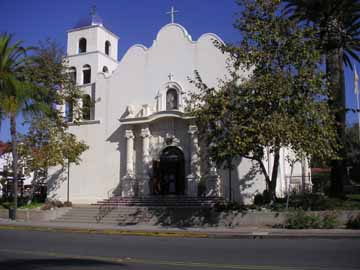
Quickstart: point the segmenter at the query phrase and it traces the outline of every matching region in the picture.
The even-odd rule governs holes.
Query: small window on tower
[[[105,53],[106,55],[110,55],[111,43],[108,41],[106,41],[105,44]]]
[[[83,84],[87,84],[91,83],[91,67],[88,65],[84,65],[83,68]]]
[[[108,73],[109,71],[107,67],[108,66],[104,66],[102,70],[104,74],[105,73]]]
[[[83,53],[87,51],[87,42],[85,38],[81,38],[79,41],[79,53]]]
[[[76,74],[77,76],[76,72],[76,68],[75,67],[71,67],[70,69],[69,67],[69,73],[71,81],[75,84],[76,84]]]

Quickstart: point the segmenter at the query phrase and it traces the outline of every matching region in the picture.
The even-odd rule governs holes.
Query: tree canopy
[[[334,131],[334,121],[329,109],[328,100],[328,89],[324,83],[324,75],[318,63],[321,55],[314,40],[314,33],[313,28],[298,24],[285,15],[280,1],[275,0],[267,1],[263,0],[257,1],[244,0],[239,2],[243,10],[235,23],[235,27],[240,31],[242,38],[239,44],[217,44],[220,49],[230,57],[229,66],[230,79],[221,82],[217,89],[208,87],[201,79],[201,74],[197,73],[194,83],[200,91],[191,94],[190,112],[196,117],[198,126],[203,138],[209,146],[209,153],[213,160],[219,164],[223,162],[229,157],[244,157],[257,161],[265,177],[268,188],[273,199],[275,198],[276,181],[279,163],[279,154],[282,147],[291,149],[297,158],[308,158],[313,155],[327,158],[335,156],[336,142],[336,135]],[[267,151],[275,157],[271,176],[263,163]],[[242,76],[250,70],[251,76]]]
[[[327,79],[331,92],[329,103],[336,120],[337,137],[337,141],[340,146],[336,154],[341,158],[331,161],[331,169],[331,195],[336,196],[343,196],[343,187],[346,176],[346,156],[345,139],[346,117],[346,102],[345,85],[344,64],[348,66],[352,69],[352,60],[360,62],[358,54],[360,50],[360,0],[287,0],[286,11],[291,17],[297,21],[304,22],[311,25],[316,32],[317,43],[326,60],[326,67]]]
[[[13,186],[14,208],[17,209],[17,179],[19,167],[18,161],[20,153],[22,159],[27,159],[28,165],[35,173],[35,177],[42,170],[46,174],[49,167],[54,165],[63,164],[65,159],[78,163],[80,154],[88,148],[85,144],[76,140],[75,136],[66,132],[67,123],[58,107],[67,99],[74,103],[74,108],[79,108],[77,101],[82,95],[82,91],[76,86],[68,72],[68,68],[62,51],[54,41],[47,41],[32,49],[31,55],[26,55],[27,49],[21,46],[22,41],[12,42],[12,35],[2,34],[0,38],[0,116],[10,117],[11,148],[12,152],[12,172]],[[33,114],[27,119],[32,119],[29,134],[22,138],[19,152],[18,145],[20,141],[17,132],[17,116],[20,112],[24,115],[29,112]],[[80,117],[79,109],[75,113]]]

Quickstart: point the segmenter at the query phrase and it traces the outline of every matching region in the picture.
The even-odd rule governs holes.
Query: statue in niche
[[[178,109],[178,94],[176,90],[172,88],[167,91],[166,100],[166,109],[169,110],[174,110]]]

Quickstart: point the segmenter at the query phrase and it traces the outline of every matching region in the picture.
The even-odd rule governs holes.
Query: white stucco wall
[[[115,190],[119,189],[122,179],[125,174],[126,154],[125,129],[132,128],[135,137],[134,146],[135,165],[136,173],[141,174],[142,141],[140,135],[141,125],[122,125],[119,120],[124,117],[127,106],[131,104],[138,110],[143,104],[148,104],[154,110],[156,103],[155,98],[158,93],[162,94],[161,108],[165,110],[166,86],[173,81],[184,93],[197,90],[189,83],[188,77],[194,77],[194,71],[198,70],[204,81],[210,86],[217,86],[218,79],[224,78],[226,72],[226,56],[213,45],[214,40],[222,42],[220,38],[214,34],[204,34],[195,42],[180,24],[167,24],[159,31],[151,47],[147,48],[142,45],[135,45],[130,48],[118,63],[102,53],[101,48],[107,38],[111,41],[112,54],[117,54],[117,37],[113,35],[99,26],[70,31],[68,35],[68,52],[70,65],[77,68],[77,81],[80,85],[82,81],[81,67],[85,64],[91,65],[93,86],[83,86],[86,92],[94,91],[95,109],[95,121],[85,122],[79,126],[71,126],[69,131],[77,136],[80,140],[84,140],[90,147],[83,155],[81,164],[77,166],[73,165],[70,170],[70,200],[76,203],[90,203],[105,198]],[[261,174],[253,168],[253,162],[244,159],[238,161],[233,172],[233,196],[236,200],[246,203],[250,203],[254,195],[262,192],[265,188],[265,181]],[[189,145],[188,120],[170,118],[166,117],[149,123],[149,127],[152,134],[150,142],[152,146],[163,143],[166,133],[170,132],[180,140],[179,146],[184,149],[185,161],[185,175],[189,173],[190,168],[188,150]],[[63,179],[56,181],[56,177],[52,179],[51,197],[63,200],[66,198],[66,172],[62,172]],[[77,48],[78,40],[82,37],[88,38],[88,53],[77,55]],[[224,196],[228,197],[227,190],[228,182],[227,171],[219,170],[223,183],[222,188]],[[110,74],[104,75],[101,71],[104,64],[111,68]],[[281,183],[279,193],[284,189]],[[167,75],[172,74],[171,81]],[[285,170],[282,175],[286,174]]]

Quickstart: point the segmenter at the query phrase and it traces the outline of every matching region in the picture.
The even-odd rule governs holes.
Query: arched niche
[[[158,93],[156,97],[156,109],[157,111],[176,110],[182,111],[183,109],[183,96],[184,94],[182,86],[179,83],[175,82],[167,82]]]

